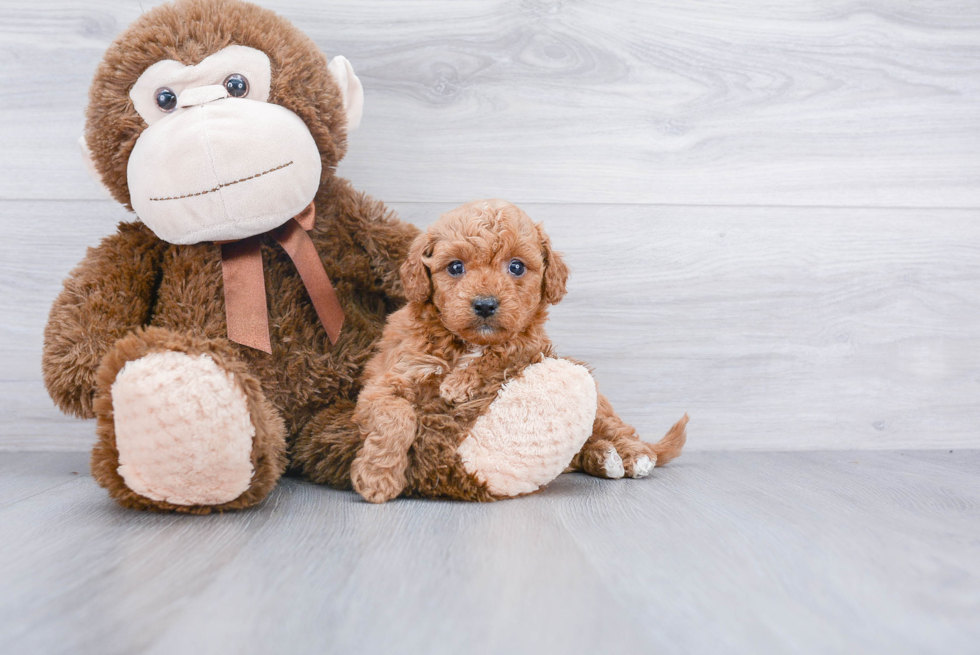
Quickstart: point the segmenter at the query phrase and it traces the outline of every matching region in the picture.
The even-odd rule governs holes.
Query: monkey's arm
[[[369,215],[365,223],[367,228],[361,236],[368,252],[372,269],[375,275],[375,279],[382,292],[397,306],[401,306],[406,300],[400,276],[400,268],[406,257],[409,247],[419,232],[418,228],[397,218],[394,213],[379,203],[381,209],[374,208],[373,215]]]
[[[120,223],[117,233],[104,239],[99,246],[89,249],[86,256],[65,281],[63,289],[53,304],[45,330],[42,363],[44,382],[50,396],[63,412],[83,418],[94,418],[93,403],[96,373],[103,357],[115,341],[133,329],[145,324],[151,315],[161,258],[167,245],[140,223]]]
[[[409,247],[414,239],[420,232],[418,228],[397,218],[396,214],[382,203],[361,192],[355,191],[346,180],[338,179],[335,193],[348,227],[347,231],[366,253],[370,269],[369,284],[372,291],[380,292],[391,301],[391,311],[401,306],[406,302],[399,270],[407,255]]]

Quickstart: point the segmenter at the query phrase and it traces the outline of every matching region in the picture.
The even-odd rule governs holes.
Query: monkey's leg
[[[242,509],[256,504],[267,496],[285,469],[285,430],[281,416],[265,397],[258,382],[224,339],[206,340],[157,328],[138,330],[117,341],[103,359],[98,373],[95,406],[99,439],[92,453],[92,475],[120,504],[132,508],[205,514],[214,510]]]
[[[464,500],[494,500],[532,493],[547,484],[564,471],[591,433],[597,405],[595,381],[585,367],[565,360],[550,358],[527,367],[520,376],[507,382],[469,430],[452,434],[454,423],[432,416],[420,416],[420,435],[412,451],[408,490],[411,495],[447,497]]]
[[[325,484],[342,489],[351,489],[350,467],[362,444],[360,433],[353,421],[355,402],[345,398],[336,398],[333,403],[318,412],[302,430],[290,448],[290,469],[313,482]]]

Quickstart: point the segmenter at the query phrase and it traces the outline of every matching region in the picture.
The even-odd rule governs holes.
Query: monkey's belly
[[[288,260],[282,262],[274,255],[266,260],[266,287],[272,355],[237,344],[230,344],[261,383],[264,394],[281,412],[289,434],[294,435],[318,409],[333,402],[338,396],[354,399],[359,389],[359,377],[366,353],[380,335],[385,319],[384,299],[368,295],[340,297],[345,309],[345,320],[338,343],[331,344],[318,318],[300,278]],[[228,340],[219,248],[211,243],[186,246],[172,246],[165,261],[150,325],[212,339]]]

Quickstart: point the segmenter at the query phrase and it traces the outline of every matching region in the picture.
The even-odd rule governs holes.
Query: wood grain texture
[[[74,480],[80,475],[88,475],[88,454],[83,452],[50,453],[39,457],[37,453],[25,452],[11,452],[0,455],[0,508],[23,500]]]
[[[645,480],[603,481],[576,474],[562,476],[541,494],[491,505],[401,500],[377,507],[353,495],[288,479],[264,505],[245,513],[206,517],[158,515],[119,510],[87,475],[0,508],[0,645],[6,653],[266,653],[270,652],[403,653],[681,652],[686,653],[835,652],[972,653],[980,636],[980,491],[976,484],[980,451],[935,452],[691,453]],[[0,454],[0,471],[28,466],[38,475],[61,476],[64,454]]]
[[[772,0],[750,3],[622,0],[558,1],[399,2],[363,0],[324,4],[290,0],[264,1],[310,34],[328,55],[346,54],[366,87],[366,115],[341,169],[355,184],[388,201],[461,202],[496,195],[520,202],[556,202],[975,207],[980,205],[980,120],[980,4],[969,0],[791,2]],[[152,1],[40,0],[0,5],[0,86],[5,90],[0,117],[0,198],[100,198],[99,191],[83,174],[76,145],[90,78],[107,44]]]
[[[572,267],[569,296],[553,310],[549,330],[562,353],[591,362],[602,390],[647,440],[655,440],[686,411],[692,415],[690,449],[804,449],[980,446],[980,293],[980,227],[972,210],[669,207],[529,204],[524,208],[545,227]],[[42,333],[48,309],[66,274],[92,245],[128,215],[110,201],[64,202],[0,201],[0,219],[10,226],[0,250],[0,357],[6,364],[0,376],[0,448],[84,448],[92,442],[93,424],[60,417],[43,391],[39,368]],[[451,204],[394,204],[404,218],[425,226]]]

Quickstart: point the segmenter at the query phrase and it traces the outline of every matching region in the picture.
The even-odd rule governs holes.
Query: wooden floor
[[[85,453],[0,453],[0,651],[7,653],[483,653],[618,652],[645,653],[976,653],[980,638],[980,451],[942,451],[779,453],[692,452],[644,481],[606,481],[566,474],[540,495],[488,505],[403,500],[372,507],[351,494],[287,479],[260,508],[239,514],[199,517],[138,513],[117,508],[87,474]]]

